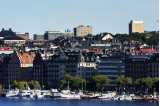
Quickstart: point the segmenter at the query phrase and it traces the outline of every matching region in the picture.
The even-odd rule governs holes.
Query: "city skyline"
[[[51,1],[47,0],[45,1],[37,1],[39,0],[31,1],[32,0],[25,1],[17,0],[11,1],[5,0],[7,1],[1,1],[1,4],[3,4],[0,8],[0,12],[4,14],[1,17],[0,24],[1,22],[0,28],[11,28],[17,32],[29,32],[33,34],[36,33],[40,34],[47,30],[58,30],[63,31],[68,28],[71,30],[75,27],[79,25],[91,25],[93,28],[93,33],[107,32],[116,33],[128,33],[128,24],[130,20],[140,20],[144,21],[144,26],[146,31],[156,30],[157,29],[158,7],[158,0],[153,1],[151,0],[146,1],[144,0],[140,0],[142,1],[135,0],[129,1],[125,0],[122,2],[117,2],[114,0],[97,0],[93,1],[89,0],[88,1],[82,0],[74,1],[76,0],[68,0],[67,2],[63,0],[58,1],[58,0]]]

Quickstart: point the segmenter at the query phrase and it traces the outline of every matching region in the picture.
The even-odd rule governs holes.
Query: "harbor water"
[[[156,102],[142,101],[116,101],[98,100],[94,99],[96,100],[52,100],[54,99],[46,100],[28,100],[14,99],[0,98],[0,106],[156,106],[160,105]]]

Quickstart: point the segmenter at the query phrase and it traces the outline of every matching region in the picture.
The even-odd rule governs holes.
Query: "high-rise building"
[[[81,37],[88,36],[86,35],[92,34],[92,27],[88,25],[86,26],[81,25],[79,26],[74,28],[74,36],[78,36]]]
[[[144,33],[144,22],[143,21],[139,21],[131,20],[129,24],[129,34],[136,33]]]

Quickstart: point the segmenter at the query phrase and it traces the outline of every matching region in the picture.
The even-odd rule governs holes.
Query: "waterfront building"
[[[12,54],[10,54],[4,57],[3,60],[0,70],[1,70],[2,76],[1,81],[4,88],[8,89],[10,84],[12,84],[14,80],[20,80],[20,81],[24,80],[28,81],[29,80],[33,80],[33,71],[32,73],[33,62],[34,54],[33,53],[19,52],[15,52]]]
[[[101,56],[98,63],[97,64],[97,68],[98,74],[105,75],[110,79],[111,79],[111,84],[108,86],[116,86],[115,81],[118,75],[122,74],[126,74],[124,73],[125,71],[125,67],[123,53],[118,52],[116,53],[112,53],[108,55],[105,54]]]
[[[72,75],[77,75],[78,65],[80,58],[79,52],[73,51],[66,51],[64,52],[59,50],[55,50],[53,55],[48,56],[48,58],[44,58],[40,50],[39,52],[36,56],[34,60],[33,73],[34,79],[40,82],[46,88],[57,88],[60,80],[63,79],[65,71]]]
[[[46,83],[47,78],[46,73],[47,75],[47,70],[45,60],[42,59],[44,58],[42,58],[40,53],[36,53],[33,63],[33,79],[39,82],[42,86],[42,88],[43,88],[47,87],[44,85],[47,85],[47,81]]]
[[[135,20],[131,20],[129,24],[129,34],[136,33],[144,33],[144,22],[142,21]]]
[[[126,60],[125,65],[125,75],[134,79],[136,79],[146,77],[158,77],[159,75],[159,54],[157,53],[155,53],[151,55],[136,55],[132,56],[134,55],[128,57]]]
[[[81,61],[79,62],[78,71],[77,70],[78,75],[85,79],[91,79],[96,73],[97,72],[96,67],[97,66],[96,61],[96,54],[95,56],[94,52],[87,52],[89,53],[85,52],[83,53],[82,53],[81,57]]]
[[[57,55],[53,55],[52,58],[47,61],[46,62],[46,71],[47,69],[46,74],[46,84],[47,88],[58,88],[59,81],[62,79],[63,79],[65,70],[66,70],[65,61],[66,63],[66,56],[65,58],[64,54],[55,54]]]
[[[84,37],[88,35],[91,35],[92,33],[92,27],[88,25],[86,26],[81,25],[79,26],[74,28],[74,36],[80,37]]]
[[[66,69],[65,71],[71,74],[72,75],[77,75],[78,68],[78,64],[79,64],[81,58],[79,57],[81,57],[80,52],[80,51],[73,50],[69,50],[64,52],[66,57],[67,57],[66,64],[65,63]]]

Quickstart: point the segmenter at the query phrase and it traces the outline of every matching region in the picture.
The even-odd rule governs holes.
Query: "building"
[[[44,39],[47,40],[54,40],[59,37],[62,36],[66,35],[62,32],[58,31],[46,31],[44,35]]]
[[[84,37],[88,35],[92,34],[92,27],[88,25],[86,26],[81,25],[79,26],[74,28],[74,36],[80,37]]]
[[[16,36],[20,37],[25,40],[29,40],[29,33],[27,32],[23,33],[16,33]]]
[[[139,21],[131,20],[129,24],[129,34],[136,33],[144,33],[144,22],[143,21]]]
[[[26,40],[21,37],[17,36],[15,32],[13,32],[11,28],[8,30],[6,30],[3,28],[0,33],[0,40],[2,44],[6,44],[10,46],[17,45],[19,45],[20,46],[25,44],[26,42]]]
[[[159,54],[157,53],[155,53],[151,55],[139,55],[131,56],[126,59],[125,66],[125,75],[134,79],[136,79],[146,77],[158,77],[159,75]]]
[[[67,59],[66,60],[66,64],[65,62],[66,69],[64,70],[72,75],[77,75],[78,68],[78,64],[79,64],[81,58],[80,51],[74,51],[76,50],[71,51],[73,50],[69,51],[71,50],[67,51],[64,52]]]
[[[43,87],[45,88],[46,86],[44,85],[47,85],[46,79],[47,81],[47,75],[46,77],[47,73],[47,69],[46,65],[47,67],[46,62],[46,61],[42,59],[44,58],[42,58],[40,53],[36,53],[33,63],[33,79],[39,82],[42,86]]]
[[[46,88],[57,88],[60,80],[63,79],[65,71],[71,74],[72,75],[77,75],[78,65],[78,64],[80,61],[80,53],[76,51],[67,51],[63,52],[58,50],[57,53],[55,50],[55,54],[51,55],[47,58],[43,58],[43,55],[39,52],[40,53],[36,53],[36,57],[34,59],[33,74],[34,80],[36,80],[40,82]]]
[[[33,40],[38,41],[43,41],[44,39],[44,35],[42,35],[34,34],[33,36]]]
[[[14,52],[14,53],[4,56],[2,60],[0,71],[2,76],[1,79],[2,86],[6,89],[8,89],[10,85],[11,85],[14,80],[21,81],[28,81],[33,80],[33,72],[32,70],[33,66],[33,62],[34,54],[30,53],[22,52]]]
[[[111,84],[108,86],[116,86],[116,85],[115,81],[118,75],[120,74],[124,74],[125,70],[124,58],[122,53],[111,53],[114,55],[102,55],[99,59],[99,63],[98,61],[97,68],[98,74],[105,75],[111,80]]]
[[[96,67],[97,67],[96,60],[96,56],[94,52],[87,52],[89,53],[86,52],[84,53],[82,53],[81,57],[81,61],[79,62],[78,71],[77,70],[78,75],[85,79],[91,79],[96,73],[97,72]]]
[[[15,51],[11,48],[9,47],[0,47],[0,54],[11,54]]]
[[[65,70],[66,68],[65,64],[66,62],[66,57],[62,54],[56,54],[58,55],[53,55],[52,58],[47,61],[46,61],[45,65],[46,63],[46,71],[47,69],[46,74],[46,78],[45,83],[46,81],[46,87],[49,88],[57,88],[60,80],[63,79]]]

